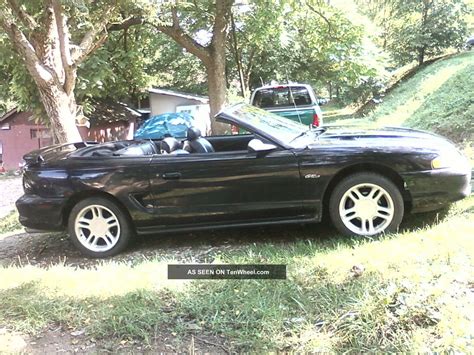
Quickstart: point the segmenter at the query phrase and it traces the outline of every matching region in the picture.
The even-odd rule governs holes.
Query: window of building
[[[0,125],[0,130],[9,130],[11,129],[10,124],[11,123],[5,123]]]
[[[51,138],[51,134],[49,130],[49,129],[44,128],[41,128],[37,129],[30,129],[30,133],[31,139],[39,139],[37,138],[46,139]]]

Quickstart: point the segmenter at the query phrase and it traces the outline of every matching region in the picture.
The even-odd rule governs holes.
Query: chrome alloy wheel
[[[390,224],[394,216],[394,205],[391,195],[384,189],[377,185],[369,183],[362,183],[354,186],[347,190],[342,197],[339,203],[339,211],[340,217],[344,225],[351,231],[359,235],[364,235],[368,236],[377,234],[383,232]]]
[[[81,210],[77,215],[74,225],[75,231],[79,241],[85,248],[95,252],[105,252],[113,248],[119,240],[120,234],[120,226],[118,218],[110,209],[100,205],[89,205]]]

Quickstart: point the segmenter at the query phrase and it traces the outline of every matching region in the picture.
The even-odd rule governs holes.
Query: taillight
[[[34,193],[33,183],[25,174],[23,177],[23,189],[25,194]]]
[[[313,116],[313,120],[312,125],[316,127],[319,127],[320,123],[320,121],[319,117],[317,113],[314,113]]]

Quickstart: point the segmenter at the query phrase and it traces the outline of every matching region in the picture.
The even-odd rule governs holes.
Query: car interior
[[[166,137],[160,140],[129,141],[109,142],[101,144],[95,144],[79,150],[72,155],[76,157],[102,157],[125,156],[145,156],[158,154],[165,155],[181,155],[238,151],[247,151],[249,142],[254,138],[254,134],[203,137],[199,129],[191,126],[186,133],[186,138]]]

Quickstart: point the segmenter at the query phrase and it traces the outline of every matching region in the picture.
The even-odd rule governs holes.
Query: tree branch
[[[177,14],[177,9],[173,7],[172,11],[172,26],[160,25],[149,22],[145,22],[170,37],[188,51],[197,57],[206,65],[208,64],[210,57],[208,48],[203,46],[186,33],[184,31],[180,25],[179,20]]]
[[[55,18],[58,35],[60,46],[61,60],[63,65],[65,77],[64,80],[64,88],[67,94],[71,94],[74,88],[76,79],[76,73],[73,61],[71,57],[70,44],[70,38],[67,24],[67,20],[64,15],[62,7],[58,0],[52,0],[52,4]]]
[[[2,27],[9,37],[16,51],[20,53],[24,59],[25,63],[33,78],[37,81],[38,85],[45,85],[54,80],[52,73],[42,64],[36,53],[34,48],[21,30],[19,30],[16,24],[9,22],[0,14],[0,27]]]
[[[310,4],[308,3],[306,3],[306,4],[310,10],[320,16],[326,23],[328,27],[328,31],[331,36],[332,29],[332,26],[330,22],[326,16],[320,11],[318,10]]]
[[[107,27],[107,22],[105,22],[92,27],[84,36],[80,43],[79,47],[72,54],[72,59],[75,66],[79,65],[88,55],[98,48],[104,43],[108,36]],[[106,9],[102,17],[107,20],[110,14],[115,7],[115,3]],[[96,39],[98,35],[100,38]]]
[[[231,11],[232,4],[234,3],[234,0],[218,0],[215,4],[216,8],[215,13],[215,18],[212,32],[213,34],[212,40],[211,42],[211,46],[220,46],[216,43],[222,43],[226,41],[227,32]]]
[[[114,31],[118,31],[128,29],[128,28],[136,25],[140,25],[146,22],[144,20],[142,17],[129,17],[122,22],[120,23],[113,23],[108,26],[108,30],[109,32]]]
[[[24,11],[22,7],[18,4],[16,0],[7,0],[8,4],[9,4],[11,9],[14,13],[20,20],[28,29],[28,30],[32,31],[38,26],[34,18]]]
[[[108,32],[104,26],[101,30],[97,31],[89,31],[85,36],[81,42],[80,47],[79,45],[79,50],[73,53],[73,60],[74,66],[78,66],[87,56],[99,48],[106,40],[108,36]],[[97,40],[94,38],[102,31],[104,31]]]
[[[248,78],[252,69],[253,65],[253,59],[256,51],[255,47],[252,47],[250,51],[250,56],[249,54],[247,69],[245,73],[246,78]]]

